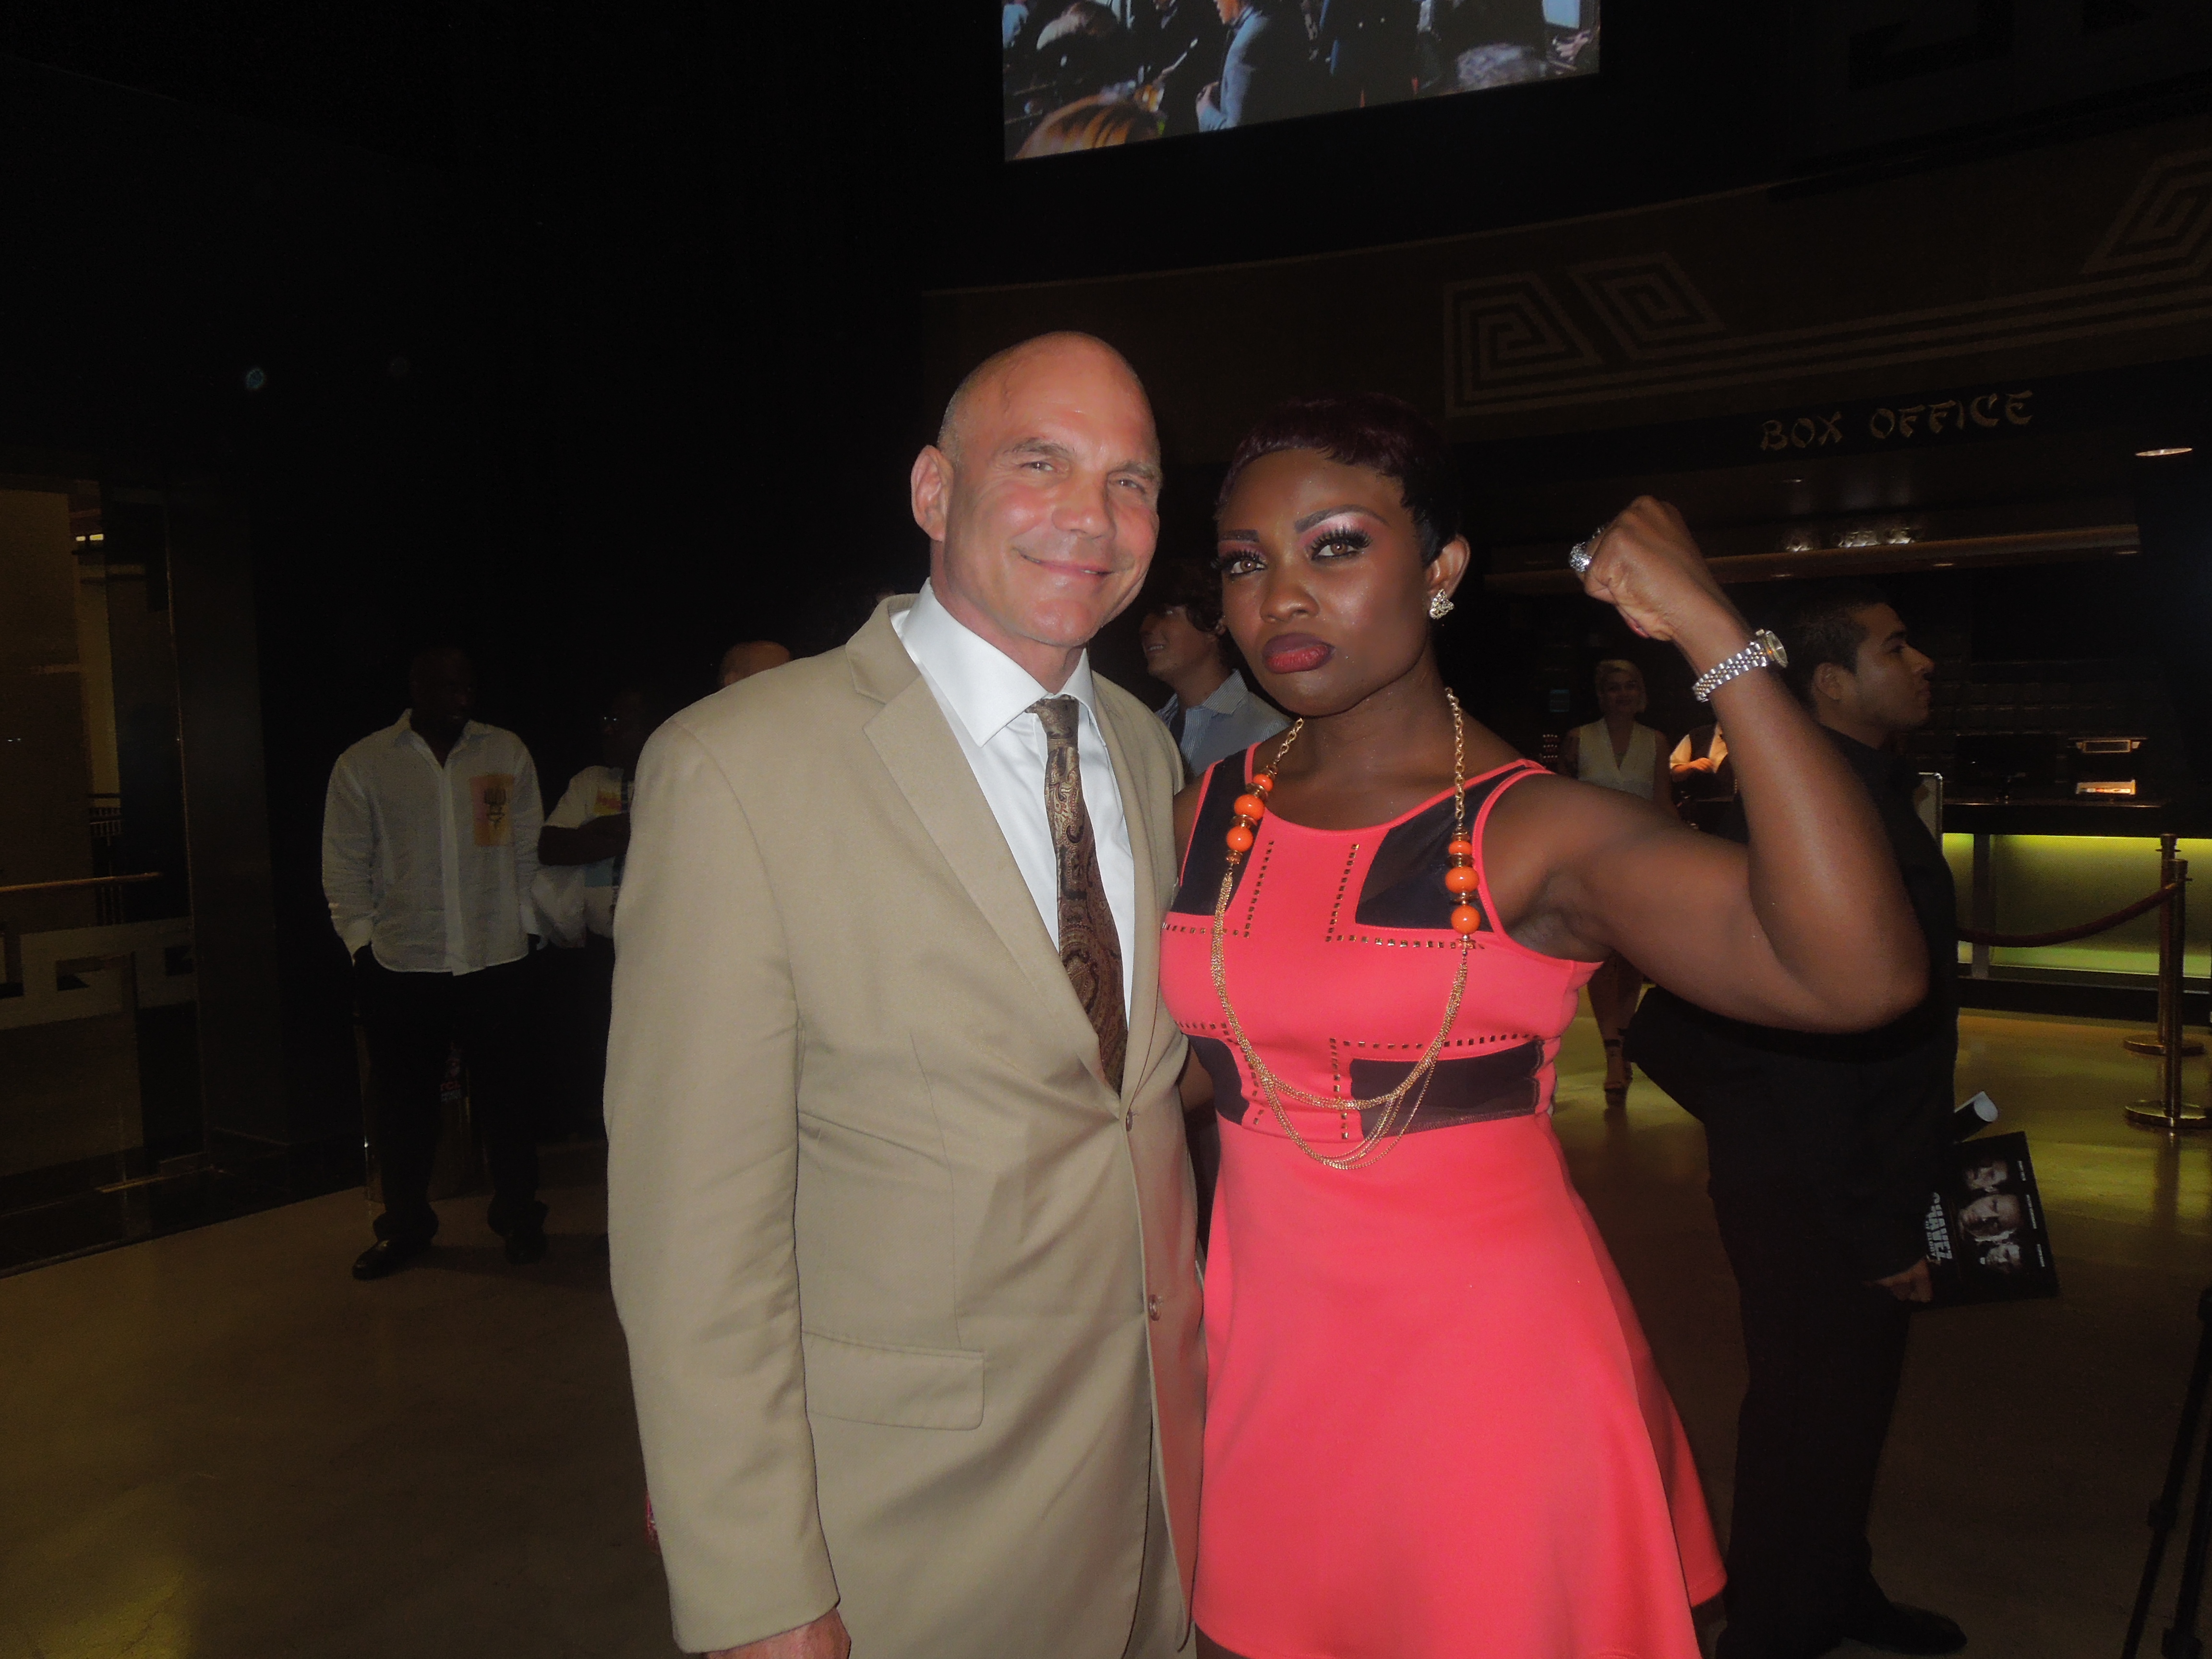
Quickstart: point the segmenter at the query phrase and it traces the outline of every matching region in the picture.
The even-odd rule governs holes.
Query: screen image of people
[[[1025,159],[1595,72],[1600,58],[1599,0],[1000,0],[1005,155]]]

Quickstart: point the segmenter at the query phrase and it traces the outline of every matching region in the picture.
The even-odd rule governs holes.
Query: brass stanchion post
[[[2160,1069],[2160,1098],[2139,1102],[2126,1110],[2131,1122],[2164,1129],[2171,1140],[2185,1133],[2205,1129],[2211,1121],[2203,1108],[2182,1101],[2182,1069],[2186,1054],[2183,1035],[2183,973],[2185,938],[2187,863],[2175,856],[2175,837],[2162,836],[2162,866],[2169,895],[2160,907],[2157,1036]]]
[[[2123,1046],[2130,1052],[2154,1058],[2162,1054],[2166,1036],[2164,1021],[2166,992],[2164,928],[2162,921],[2159,988],[2160,1012],[2156,1028],[2150,1033],[2123,1038]],[[2180,862],[2178,856],[2178,836],[2172,833],[2160,836],[2160,887],[2174,885]],[[2205,1052],[2203,1042],[2183,1035],[2180,1053],[2185,1057],[2198,1057]]]

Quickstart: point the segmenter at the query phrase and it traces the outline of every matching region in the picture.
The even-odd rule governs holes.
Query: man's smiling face
[[[917,467],[917,514],[935,543],[932,578],[940,600],[956,617],[1055,690],[1073,668],[1075,654],[1134,598],[1144,579],[1158,537],[1160,466],[1150,406],[1127,365],[1101,343],[1078,337],[1050,337],[1018,350],[963,395],[943,449],[927,450]],[[926,489],[923,475],[934,455],[944,483]]]

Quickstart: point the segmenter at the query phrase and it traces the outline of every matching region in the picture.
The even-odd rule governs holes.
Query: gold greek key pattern
[[[1981,294],[1897,312],[1745,331],[1732,330],[1664,249],[1570,265],[1564,272],[1611,350],[1598,350],[1538,271],[1445,285],[1447,415],[1484,417],[1753,386],[1798,377],[1942,362],[1996,350],[2179,328],[2212,322],[2212,149],[2156,157],[2076,269],[2075,278],[2009,294]]]

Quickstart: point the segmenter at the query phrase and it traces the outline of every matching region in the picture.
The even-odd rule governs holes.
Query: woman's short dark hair
[[[1819,666],[1831,663],[1856,673],[1858,652],[1868,635],[1856,617],[1860,611],[1889,603],[1887,596],[1875,584],[1855,578],[1833,578],[1799,589],[1779,610],[1772,624],[1788,654],[1789,664],[1783,672],[1785,684],[1802,704],[1812,707],[1814,677]]]
[[[1462,529],[1459,480],[1449,447],[1436,427],[1412,404],[1387,393],[1361,392],[1291,399],[1266,412],[1242,440],[1232,456],[1216,503],[1218,515],[1245,467],[1264,455],[1290,450],[1313,450],[1344,465],[1363,467],[1395,480],[1419,534],[1422,562],[1431,562]]]

